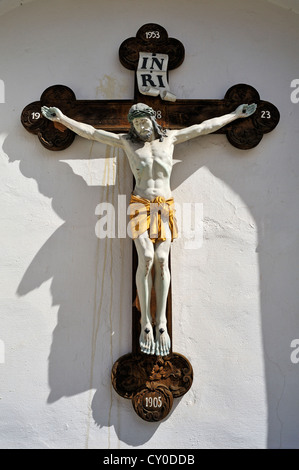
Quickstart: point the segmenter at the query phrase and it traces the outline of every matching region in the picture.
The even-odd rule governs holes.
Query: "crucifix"
[[[120,61],[127,68],[135,71],[135,95],[133,100],[76,100],[74,93],[67,87],[60,85],[49,87],[42,95],[40,100],[25,107],[21,119],[23,125],[29,132],[37,134],[42,145],[51,150],[63,150],[73,143],[75,134],[113,146],[122,148],[128,159],[135,181],[130,203],[130,219],[131,235],[134,240],[133,263],[133,299],[137,299],[132,306],[132,352],[118,359],[112,368],[112,383],[117,393],[123,397],[131,399],[136,413],[145,421],[158,421],[166,417],[171,409],[173,399],[186,393],[192,385],[193,373],[191,364],[182,354],[172,352],[170,267],[169,254],[172,240],[177,237],[174,203],[171,192],[170,183],[174,146],[200,136],[214,132],[226,134],[230,143],[239,149],[249,149],[257,146],[264,134],[271,131],[279,122],[279,112],[273,104],[260,100],[258,93],[252,86],[241,84],[233,86],[227,91],[224,100],[180,100],[171,92],[168,82],[168,71],[179,66],[184,61],[184,46],[177,39],[169,38],[165,29],[157,24],[146,24],[139,29],[135,38],[129,38],[122,43],[119,50]]]

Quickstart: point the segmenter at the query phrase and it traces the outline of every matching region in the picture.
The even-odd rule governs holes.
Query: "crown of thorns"
[[[132,106],[128,114],[128,120],[131,124],[134,119],[142,117],[155,117],[156,114],[154,110],[150,107],[144,104],[140,103]]]

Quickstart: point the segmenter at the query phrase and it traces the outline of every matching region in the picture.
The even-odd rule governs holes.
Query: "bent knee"
[[[144,262],[148,265],[148,264],[152,264],[154,260],[154,253],[149,251],[145,251],[143,259]]]
[[[156,253],[155,258],[155,262],[156,264],[164,267],[168,267],[168,252],[167,254],[161,253]]]
[[[144,256],[139,256],[138,261],[138,268],[145,272],[145,274],[148,274],[151,269],[153,265],[154,259],[154,254],[149,252],[146,252],[142,255]]]

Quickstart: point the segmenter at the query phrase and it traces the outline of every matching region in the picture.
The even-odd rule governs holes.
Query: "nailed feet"
[[[169,335],[167,331],[166,325],[160,325],[156,333],[156,347],[155,354],[157,355],[164,356],[169,354],[170,353],[170,349],[171,343]]]
[[[146,354],[155,354],[155,344],[153,330],[152,325],[149,323],[144,324],[146,325],[141,325],[141,332],[139,340],[140,344],[141,351]]]
[[[139,340],[140,344],[141,351],[146,354],[161,356],[167,356],[170,352],[171,341],[168,333],[166,325],[159,325],[156,332],[156,340],[154,337],[153,329],[151,323],[146,323],[145,325],[141,325],[141,332]]]

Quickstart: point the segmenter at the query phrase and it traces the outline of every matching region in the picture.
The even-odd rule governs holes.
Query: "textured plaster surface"
[[[93,1],[39,0],[8,8],[7,2],[0,1],[0,79],[5,83],[5,102],[0,104],[1,251],[0,320],[0,340],[5,349],[5,360],[0,362],[0,448],[267,448],[299,447],[298,382],[299,365],[291,361],[291,342],[299,336],[298,305],[298,123],[299,105],[290,101],[290,82],[298,77],[297,45],[299,39],[298,16],[267,1],[191,1],[186,4],[175,0],[152,1],[150,14],[145,13],[147,2]],[[281,112],[281,122],[275,131],[265,136],[258,147],[247,152],[234,149],[222,135],[205,136],[176,148],[172,184],[176,201],[198,203],[203,209],[202,244],[196,249],[187,249],[183,236],[172,246],[173,334],[174,350],[188,357],[194,367],[194,383],[189,393],[175,402],[170,416],[160,424],[145,423],[134,413],[131,403],[117,396],[111,386],[110,373],[113,362],[131,349],[131,240],[127,238],[96,238],[97,208],[101,202],[111,202],[117,209],[118,195],[129,195],[133,184],[130,170],[122,152],[77,138],[70,148],[60,153],[48,152],[20,125],[20,114],[25,105],[37,99],[46,87],[60,83],[73,89],[78,99],[124,99],[133,97],[133,73],[123,68],[118,59],[118,47],[124,39],[134,35],[140,26],[149,22],[159,23],[185,44],[186,58],[181,67],[171,72],[169,78],[171,89],[180,98],[222,98],[229,87],[237,83],[249,83],[259,91],[262,99],[272,101]]]

